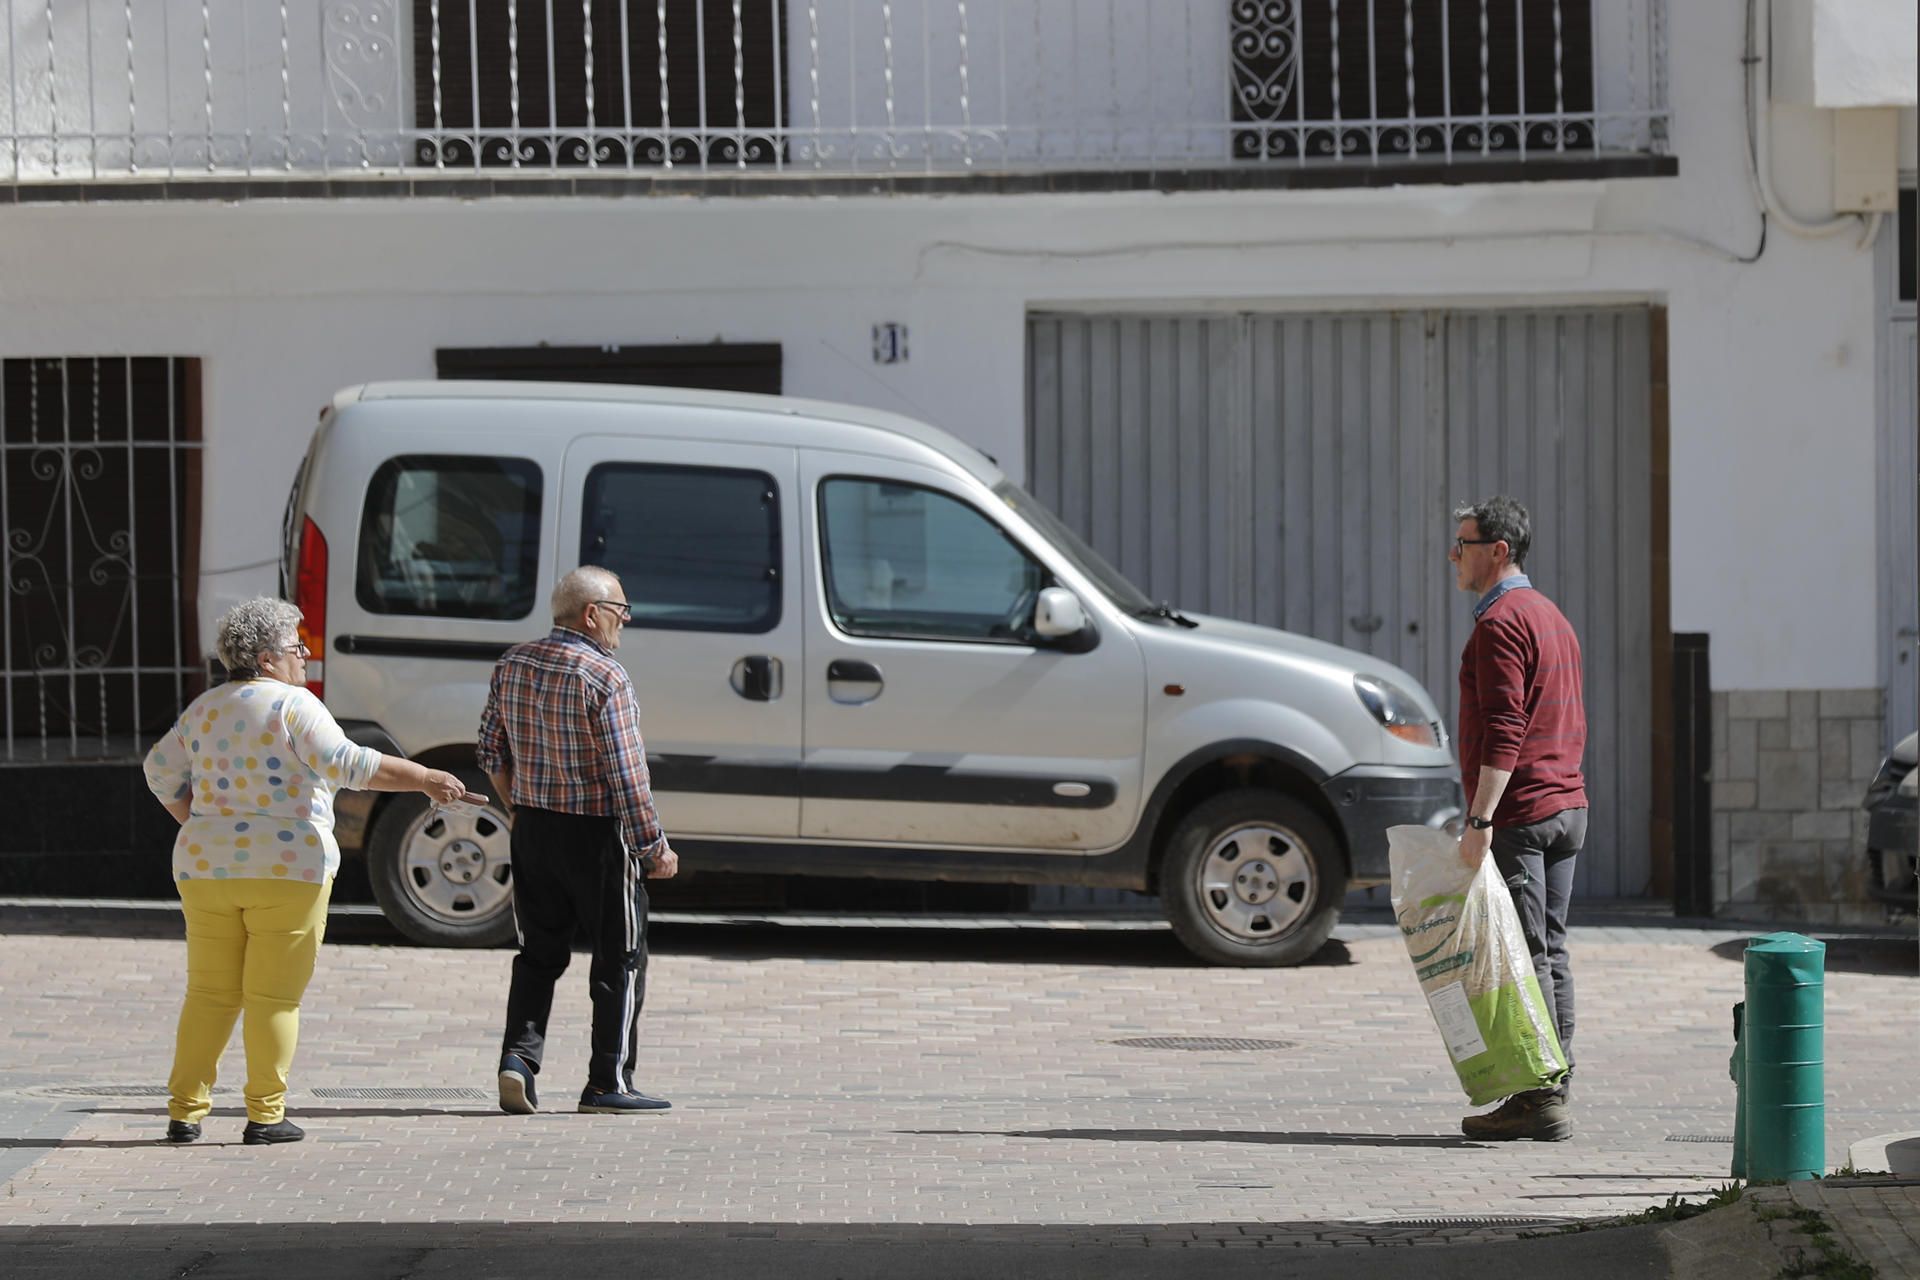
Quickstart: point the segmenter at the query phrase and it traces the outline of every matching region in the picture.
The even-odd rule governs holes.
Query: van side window
[[[837,627],[850,635],[1030,644],[1033,604],[1049,575],[984,515],[960,500],[931,489],[871,479],[834,478],[820,485],[820,512],[829,608]]]
[[[771,476],[759,471],[671,465],[610,463],[593,467],[586,480],[580,563],[604,566],[620,576],[632,613],[630,627],[762,634],[776,627],[782,614],[781,549],[777,484]]]
[[[356,572],[356,598],[371,613],[500,620],[525,618],[533,611],[538,570],[542,484],[540,468],[529,459],[444,455],[404,455],[387,460],[371,478],[362,517]]]

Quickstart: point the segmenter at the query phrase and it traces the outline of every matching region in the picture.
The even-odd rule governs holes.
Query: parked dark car
[[[1886,758],[1868,789],[1862,806],[1870,813],[1868,852],[1870,863],[1869,893],[1898,912],[1915,913],[1920,892],[1920,826],[1917,822],[1920,794],[1920,732],[1905,737]]]

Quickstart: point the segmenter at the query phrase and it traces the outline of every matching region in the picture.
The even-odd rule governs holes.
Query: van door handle
[[[828,694],[831,700],[837,703],[855,705],[871,702],[879,696],[884,687],[880,669],[875,664],[860,660],[838,659],[830,662],[827,670]]]
[[[740,659],[733,665],[729,682],[735,693],[746,699],[756,701],[773,701],[782,694],[782,665],[778,659],[767,655],[751,655]]]

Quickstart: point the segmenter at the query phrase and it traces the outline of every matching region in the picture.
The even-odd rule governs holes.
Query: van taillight
[[[309,517],[304,517],[298,547],[293,602],[303,615],[299,628],[299,640],[309,648],[307,687],[318,697],[324,698],[324,669],[327,597],[328,547],[323,534]]]

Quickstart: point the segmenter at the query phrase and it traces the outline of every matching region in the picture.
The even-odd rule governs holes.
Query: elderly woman
[[[187,925],[187,983],[169,1086],[169,1142],[198,1140],[220,1057],[242,1010],[247,1067],[245,1144],[296,1142],[305,1134],[284,1116],[288,1073],[297,1040],[299,1004],[312,975],[339,853],[333,833],[332,796],[340,788],[425,792],[435,803],[478,802],[455,775],[350,743],[322,702],[305,688],[308,650],[298,639],[299,609],[280,599],[256,598],[236,606],[219,622],[218,654],[232,678],[194,700],[144,760],[148,786],[182,827],[174,845],[173,870]]]

